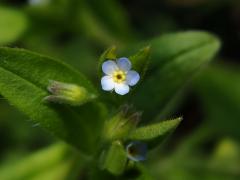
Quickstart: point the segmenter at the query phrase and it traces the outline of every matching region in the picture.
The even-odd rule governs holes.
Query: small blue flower
[[[142,161],[146,160],[147,149],[147,145],[144,143],[138,141],[134,141],[134,142],[129,143],[126,148],[128,158],[134,161]]]
[[[124,95],[128,93],[130,89],[129,86],[133,86],[136,85],[140,78],[140,76],[138,72],[131,70],[131,63],[128,58],[123,57],[118,59],[115,61],[109,60],[104,62],[102,66],[102,69],[105,74],[106,75],[102,77],[101,81],[102,89],[106,91],[111,91],[114,89],[117,94]]]

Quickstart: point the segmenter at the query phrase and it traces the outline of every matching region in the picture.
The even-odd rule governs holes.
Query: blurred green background
[[[206,30],[216,35],[222,40],[222,48],[212,64],[205,68],[190,85],[185,92],[181,94],[178,104],[173,112],[165,117],[183,116],[184,120],[169,140],[159,152],[159,157],[153,156],[149,158],[150,172],[159,179],[174,180],[188,180],[202,179],[217,180],[240,179],[240,64],[240,0],[164,0],[160,1],[154,0],[134,0],[130,1],[124,0],[16,0],[0,0],[0,45],[3,46],[23,48],[61,59],[88,75],[97,85],[97,65],[98,58],[102,51],[112,45],[116,45],[119,49],[123,49],[130,45],[167,33],[186,30]],[[38,128],[38,124],[30,125],[28,118],[14,108],[4,98],[0,97],[0,165],[3,169],[8,165],[14,164],[24,157],[57,141],[46,132]]]

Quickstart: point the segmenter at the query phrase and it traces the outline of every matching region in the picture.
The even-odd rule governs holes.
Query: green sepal
[[[138,113],[133,114],[132,116],[126,117],[121,113],[116,114],[114,117],[107,121],[106,121],[103,132],[103,137],[105,141],[111,141],[119,139],[125,139],[136,127],[139,121],[139,117],[141,115]]]
[[[104,168],[108,170],[111,173],[115,175],[119,175],[122,174],[125,169],[127,161],[127,156],[124,147],[120,141],[114,141],[111,145],[109,149],[106,153],[104,164]]]
[[[150,56],[150,48],[151,50],[150,46],[148,46],[140,50],[134,55],[130,56],[129,59],[131,61],[133,70],[137,70],[136,71],[141,74],[141,76],[142,78],[147,70],[149,64]]]

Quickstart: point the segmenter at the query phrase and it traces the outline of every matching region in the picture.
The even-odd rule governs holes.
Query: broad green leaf
[[[240,137],[239,127],[240,125],[240,83],[239,85],[240,77],[239,68],[233,67],[226,65],[216,65],[210,67],[205,71],[201,75],[195,82],[195,90],[201,98],[200,97],[205,114],[206,123],[208,127],[213,127],[213,130],[218,132],[220,134],[227,136],[231,135],[232,136],[239,139]]]
[[[0,45],[11,43],[17,40],[23,34],[26,29],[28,25],[27,18],[22,12],[17,10],[4,7],[0,7]]]
[[[159,38],[157,38],[147,43],[151,45],[151,62],[147,76],[141,84],[133,98],[133,103],[137,106],[139,110],[144,110],[143,119],[150,119],[156,116],[159,112],[159,110],[163,111],[168,105],[177,93],[185,87],[186,83],[189,82],[196,73],[214,57],[219,48],[220,44],[219,40],[214,36],[205,32],[190,32],[177,33],[165,35]]]
[[[12,104],[31,118],[31,122],[40,126],[46,129],[56,136],[63,139],[69,143],[77,147],[84,152],[94,151],[94,150],[98,136],[98,132],[101,131],[102,118],[104,115],[105,110],[103,105],[99,103],[91,102],[78,107],[71,108],[65,105],[49,104],[41,100],[49,94],[46,89],[49,79],[64,82],[71,83],[83,86],[86,90],[92,94],[96,94],[95,90],[89,81],[79,72],[59,61],[24,50],[18,49],[0,48],[0,93]],[[86,139],[88,136],[88,142]]]
[[[22,152],[26,152],[26,150],[32,149],[33,146],[41,144],[48,144],[52,142],[56,139],[49,136],[43,129],[35,127],[34,125],[29,125],[29,122],[25,120],[29,118],[24,115],[11,105],[1,96],[0,97],[0,133],[1,139],[4,139],[1,144],[0,163],[4,163],[6,161],[10,161],[8,160],[17,157],[22,156]]]
[[[182,120],[182,118],[177,118],[177,119],[165,121],[159,123],[148,125],[138,128],[131,133],[128,138],[131,140],[145,141],[150,143],[147,144],[150,144],[150,147],[154,146],[155,144],[159,144],[162,140],[176,128]]]
[[[110,148],[107,152],[106,157],[104,164],[104,167],[110,172],[116,175],[120,175],[124,170],[126,165],[127,160],[127,156],[124,148],[121,142],[120,141],[116,141],[114,142],[113,142]]]
[[[10,163],[5,165],[0,166],[0,179],[8,180],[17,179],[28,179],[32,178],[33,180],[33,177],[51,169],[51,168],[59,166],[61,164],[65,163],[68,165],[61,169],[63,170],[69,171],[69,168],[74,161],[74,158],[76,158],[76,152],[63,143],[57,143],[45,149],[39,151],[29,156],[19,160],[20,161]],[[62,172],[57,172],[60,173]]]

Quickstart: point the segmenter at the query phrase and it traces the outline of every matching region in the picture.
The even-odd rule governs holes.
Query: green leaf
[[[94,151],[103,120],[103,116],[105,116],[105,110],[102,104],[95,102],[85,104],[79,107],[71,108],[65,105],[61,105],[44,103],[42,99],[48,95],[47,88],[49,79],[64,82],[76,84],[84,87],[89,92],[92,94],[96,94],[95,90],[89,81],[79,72],[59,61],[24,50],[7,48],[0,48],[0,93],[12,104],[31,118],[31,122],[46,129],[56,136],[79,148],[81,150],[85,152]]]
[[[206,126],[210,127],[219,134],[227,136],[231,135],[236,138],[240,139],[240,134],[239,129],[240,123],[239,118],[240,120],[240,83],[239,85],[240,77],[239,68],[229,66],[222,64],[224,65],[218,65],[212,66],[202,73],[200,77],[195,81],[194,85],[195,85],[194,89],[200,97],[205,115],[205,120]]]
[[[164,108],[168,108],[168,104],[171,104],[171,101],[177,93],[185,87],[186,83],[198,72],[200,68],[207,64],[214,56],[219,49],[220,43],[218,39],[214,36],[208,33],[204,32],[196,32],[187,32],[171,34],[165,35],[159,38],[153,40],[147,44],[151,44],[151,63],[149,69],[149,74],[142,83],[136,92],[133,98],[133,103],[137,106],[139,110],[144,110],[143,119],[150,119],[154,117],[159,113],[159,109],[164,112]]]
[[[26,29],[28,25],[27,18],[22,12],[17,10],[4,7],[0,7],[0,45],[1,45],[14,42],[15,41],[23,34]]]
[[[154,146],[155,144],[159,144],[162,140],[176,128],[182,120],[182,118],[177,118],[177,119],[165,121],[162,122],[149,125],[138,128],[131,133],[129,137],[130,140],[136,140],[149,142],[147,143],[150,144],[150,147]]]
[[[116,175],[118,175],[122,174],[125,168],[127,160],[127,156],[124,148],[121,142],[119,141],[114,141],[111,146],[106,155],[106,158],[104,163],[104,167],[110,172]]]
[[[45,149],[39,151],[31,155],[19,160],[16,162],[12,162],[1,167],[0,168],[0,179],[8,180],[17,179],[29,179],[46,171],[50,169],[63,163],[67,164],[64,169],[67,171],[69,167],[75,158],[77,157],[73,150],[67,146],[63,143],[57,143]],[[58,173],[62,173],[60,172],[58,171]]]

